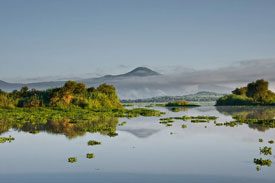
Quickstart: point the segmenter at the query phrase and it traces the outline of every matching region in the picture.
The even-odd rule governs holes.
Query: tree
[[[101,84],[97,89],[98,91],[106,94],[110,94],[115,93],[115,89],[112,85],[108,85],[105,83],[103,84]]]
[[[231,92],[234,94],[237,95],[246,95],[247,89],[247,87],[240,87],[242,88],[237,88]]]
[[[28,87],[29,86],[26,86],[22,87],[20,91],[23,93],[25,93],[29,90]]]
[[[249,83],[247,86],[247,91],[246,93],[247,97],[251,97],[252,98],[256,101],[261,101],[265,98],[268,91],[268,82],[263,80],[262,78],[261,80],[257,80],[256,82]]]

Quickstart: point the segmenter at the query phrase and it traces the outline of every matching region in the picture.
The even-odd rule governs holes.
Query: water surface
[[[275,162],[274,155],[264,156],[259,154],[259,147],[268,146],[274,149],[275,145],[266,143],[270,140],[275,140],[275,129],[264,128],[258,126],[245,124],[234,127],[216,126],[213,122],[207,123],[193,123],[189,121],[175,120],[173,126],[169,127],[159,123],[159,117],[140,117],[131,119],[119,118],[118,122],[127,121],[126,125],[117,127],[118,136],[110,137],[104,134],[73,131],[65,125],[58,126],[59,131],[51,126],[42,127],[43,131],[37,134],[28,133],[28,128],[4,130],[1,136],[10,136],[15,137],[15,142],[0,144],[0,182],[114,182],[224,182],[275,182],[275,168],[274,163],[269,167],[262,167],[260,171],[256,171],[256,166],[253,162],[254,158],[268,158]],[[244,119],[255,118],[259,119],[274,118],[275,114],[275,108],[267,107],[227,107],[204,106],[185,109],[178,112],[172,112],[170,108],[158,107],[154,108],[167,113],[161,117],[194,116],[202,115],[207,116],[219,116],[217,123],[232,121],[232,116],[240,116]],[[90,140],[102,141],[102,145],[92,146],[86,144]],[[67,162],[68,157],[77,157],[78,161],[72,164]],[[96,158],[90,159],[86,158],[86,153],[94,153]],[[259,143],[258,138],[264,139],[264,143]],[[182,124],[186,124],[188,128],[181,128]]]

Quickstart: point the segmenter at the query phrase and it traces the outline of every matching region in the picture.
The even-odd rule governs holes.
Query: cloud
[[[190,70],[183,72],[175,72],[172,74],[164,74],[160,76],[156,76],[137,78],[127,78],[122,80],[116,81],[111,81],[110,83],[115,85],[118,89],[120,97],[123,98],[144,98],[156,96],[173,95],[182,95],[186,94],[193,93],[204,90],[205,91],[211,91],[223,93],[229,93],[233,89],[237,87],[245,85],[249,82],[257,80],[262,78],[270,82],[271,89],[274,89],[275,79],[275,59],[264,59],[260,60],[256,60],[244,61],[237,62],[229,66],[215,69],[195,70]]]

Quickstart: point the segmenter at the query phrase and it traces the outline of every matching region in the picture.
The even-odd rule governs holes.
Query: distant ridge
[[[139,77],[154,76],[160,75],[159,73],[152,70],[146,67],[138,67],[136,68],[131,71],[124,74],[116,75],[107,75],[103,76],[106,78],[107,76],[107,78],[114,77]]]

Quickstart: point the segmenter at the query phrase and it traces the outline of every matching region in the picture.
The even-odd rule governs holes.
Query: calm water
[[[0,182],[185,182],[275,182],[275,167],[274,163],[269,167],[262,167],[261,171],[256,171],[256,166],[253,162],[254,158],[268,158],[275,162],[274,155],[264,156],[259,154],[259,147],[268,146],[274,151],[275,145],[266,143],[270,140],[275,140],[275,129],[266,129],[261,127],[244,124],[236,127],[215,126],[214,122],[208,123],[192,123],[188,121],[176,120],[171,128],[159,123],[159,117],[141,117],[129,119],[119,119],[120,122],[127,121],[126,125],[117,127],[118,137],[111,137],[97,133],[75,134],[73,138],[67,133],[61,134],[50,133],[46,131],[35,134],[11,129],[0,135],[6,137],[10,135],[15,137],[15,142],[0,144]],[[172,112],[168,108],[154,107],[167,113],[164,117],[210,115],[219,117],[217,122],[232,121],[232,115],[238,115],[244,118],[275,118],[275,108],[261,107],[226,107],[202,106],[202,107],[186,109],[179,112]],[[96,140],[102,142],[102,145],[92,146],[87,145],[88,140]],[[67,162],[68,157],[77,157],[78,161],[72,164]],[[94,153],[96,158],[90,159],[86,158],[86,153]],[[258,138],[264,138],[263,144],[258,142]],[[188,124],[186,129],[181,128],[181,124]]]

